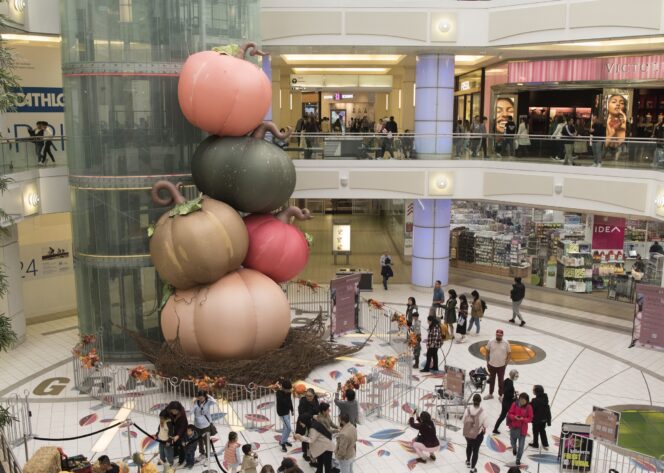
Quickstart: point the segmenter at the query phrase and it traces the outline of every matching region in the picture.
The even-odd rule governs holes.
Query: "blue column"
[[[413,239],[413,249],[411,283],[416,286],[425,287],[433,287],[435,280],[440,280],[444,286],[448,283],[451,200],[427,199],[421,199],[414,201]]]
[[[416,69],[415,134],[429,135],[416,139],[415,148],[419,159],[439,159],[443,156],[450,157],[452,150],[452,143],[451,134],[453,129],[454,87],[454,55],[436,55],[418,55]]]

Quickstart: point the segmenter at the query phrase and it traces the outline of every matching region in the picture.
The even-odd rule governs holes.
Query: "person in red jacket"
[[[521,460],[524,449],[526,437],[528,432],[528,425],[533,421],[533,412],[532,407],[529,403],[529,397],[527,393],[521,393],[517,401],[514,402],[509,411],[507,417],[510,430],[510,438],[513,454],[516,455],[516,464],[518,467],[521,463]]]

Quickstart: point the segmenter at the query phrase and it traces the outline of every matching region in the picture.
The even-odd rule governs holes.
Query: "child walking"
[[[230,432],[228,436],[228,441],[225,448],[224,453],[224,461],[230,473],[237,473],[239,467],[241,463],[241,460],[238,449],[241,447],[238,441],[238,434],[235,432]]]
[[[195,462],[195,455],[199,437],[197,433],[193,424],[187,425],[186,435],[182,439],[182,445],[185,450],[186,467],[189,469],[193,469]]]
[[[258,461],[258,456],[252,450],[252,444],[246,444],[242,446],[243,458],[241,468],[241,473],[257,473]]]

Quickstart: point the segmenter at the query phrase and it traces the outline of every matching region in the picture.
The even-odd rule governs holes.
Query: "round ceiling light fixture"
[[[452,25],[449,19],[443,19],[439,21],[438,26],[439,31],[444,34],[449,33],[452,28]]]
[[[441,177],[436,180],[436,185],[440,190],[447,188],[448,184],[448,180],[444,177]]]

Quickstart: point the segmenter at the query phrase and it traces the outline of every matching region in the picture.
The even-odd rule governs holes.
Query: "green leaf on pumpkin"
[[[239,52],[240,54],[241,49],[239,45],[237,44],[232,43],[225,46],[219,46],[212,49],[213,51],[221,54],[230,56],[234,57],[238,55]]]
[[[175,290],[174,286],[171,285],[167,283],[165,283],[164,282],[162,299],[159,307],[159,311],[161,314],[161,312],[171,296],[172,295],[173,295]]]
[[[309,233],[305,232],[304,235],[308,245],[309,249],[311,248],[314,242],[314,236]]]
[[[188,201],[182,203],[175,206],[169,213],[169,217],[184,216],[202,209],[202,203],[203,195],[201,194],[198,198]]]
[[[155,226],[151,224],[151,225],[148,226],[147,230],[147,234],[148,238],[151,238],[154,234],[155,230]]]

